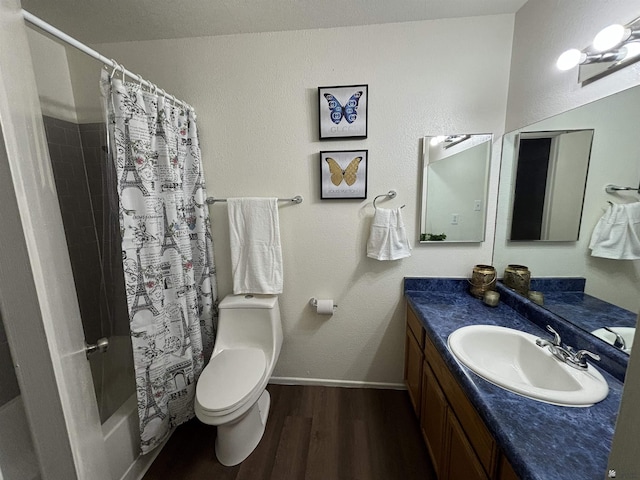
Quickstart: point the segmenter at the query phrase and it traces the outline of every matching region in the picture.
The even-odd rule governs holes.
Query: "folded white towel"
[[[633,260],[640,259],[640,202],[628,204],[610,204],[607,210],[597,223],[594,229],[589,246],[592,256],[612,259]]]
[[[379,260],[395,260],[411,256],[411,247],[408,241],[401,213],[401,208],[391,209],[377,208],[375,212],[367,245],[367,256]]]
[[[283,292],[283,270],[277,198],[228,198],[228,209],[233,285],[234,294],[278,294]]]

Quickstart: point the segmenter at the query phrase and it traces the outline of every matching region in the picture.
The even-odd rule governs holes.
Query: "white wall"
[[[403,276],[468,276],[474,264],[491,262],[493,230],[491,225],[485,243],[466,245],[415,245],[412,258],[386,263],[366,258],[365,247],[373,211],[372,198],[396,188],[398,195],[394,201],[379,201],[383,207],[406,205],[403,214],[412,243],[418,242],[420,138],[429,132],[493,132],[498,139],[503,130],[513,21],[512,15],[482,17],[371,26],[98,45],[96,49],[197,107],[208,193],[219,197],[240,196],[304,196],[305,202],[298,206],[283,206],[280,210],[286,286],[281,297],[285,339],[275,376],[389,383],[402,383],[404,319]],[[369,84],[369,135],[366,140],[318,141],[318,86]],[[369,181],[367,201],[319,201],[319,150],[369,149]],[[231,291],[226,205],[211,206],[215,254],[221,296]],[[333,298],[339,307],[332,318],[317,316],[307,304],[312,297]],[[494,173],[490,195],[496,197],[499,151],[493,155]],[[494,214],[495,204],[490,206],[490,219]]]
[[[52,117],[76,123],[77,119],[75,107],[75,102],[71,85],[71,80],[65,47],[50,38],[31,29],[27,29],[29,46],[33,60],[34,69],[42,113]]]
[[[506,130],[511,131],[611,94],[637,84],[640,72],[640,62],[632,65],[582,88],[577,82],[578,74],[577,69],[566,72],[559,71],[555,65],[558,56],[568,48],[586,48],[602,28],[614,23],[626,23],[640,15],[640,2],[636,0],[561,0],[529,0],[515,15],[515,31],[509,89],[509,102],[507,111]]]

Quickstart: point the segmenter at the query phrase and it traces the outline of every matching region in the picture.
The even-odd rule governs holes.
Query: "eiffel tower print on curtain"
[[[166,207],[166,205],[163,201],[163,228],[164,234],[161,246],[160,256],[164,254],[168,249],[175,249],[178,254],[181,253],[179,248],[175,240],[173,233],[174,227],[170,226],[168,221]]]
[[[108,112],[108,136],[114,146],[113,161],[117,174],[123,257],[136,382],[140,425],[140,450],[145,454],[160,446],[174,428],[194,416],[195,385],[213,348],[215,336],[214,319],[217,313],[217,298],[213,246],[205,237],[210,224],[209,212],[204,201],[206,190],[198,139],[195,111],[191,107],[179,108],[155,91],[145,91],[139,83],[123,81],[103,70],[101,77],[101,86]],[[199,294],[199,282],[203,269],[211,274],[211,287],[204,281],[207,296]],[[197,185],[195,193],[202,205],[196,205],[194,195],[194,180]]]
[[[142,266],[140,254],[140,248],[136,248],[137,270],[137,279],[136,290],[130,311],[131,318],[135,317],[135,314],[142,310],[148,310],[155,316],[159,315],[159,312],[153,304],[147,292]]]
[[[136,168],[132,153],[132,145],[129,141],[125,147],[126,156],[122,174],[119,180],[120,192],[122,192],[126,188],[138,188],[144,196],[149,196],[149,192],[145,186]],[[130,138],[129,129],[129,125],[127,121],[125,124],[125,137]]]
[[[150,376],[150,365],[147,365],[145,372],[145,400],[146,400],[144,409],[140,417],[140,425],[144,428],[149,422],[155,418],[165,419],[167,415],[156,403],[151,381]]]

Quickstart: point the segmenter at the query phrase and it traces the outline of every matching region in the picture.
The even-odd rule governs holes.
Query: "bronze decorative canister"
[[[485,265],[477,265],[473,268],[471,280],[469,280],[470,286],[470,293],[477,298],[483,298],[485,292],[489,290],[495,290],[495,288],[497,277],[495,268],[493,266]]]
[[[506,267],[504,274],[503,282],[506,286],[514,290],[527,298],[530,288],[530,281],[531,275],[529,270],[526,266],[511,264]]]

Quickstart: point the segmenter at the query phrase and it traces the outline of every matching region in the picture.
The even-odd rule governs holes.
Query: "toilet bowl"
[[[219,304],[217,335],[211,359],[200,375],[196,388],[195,409],[196,416],[201,422],[218,427],[215,445],[216,455],[221,464],[228,466],[237,465],[249,456],[258,444],[264,432],[270,405],[269,393],[265,389],[279,355],[282,343],[282,329],[278,297],[274,295],[228,295]]]

